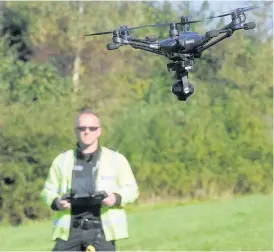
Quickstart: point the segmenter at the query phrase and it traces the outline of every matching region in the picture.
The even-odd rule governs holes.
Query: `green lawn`
[[[176,204],[161,206],[141,208],[129,213],[130,239],[125,240],[118,242],[118,250],[169,250],[167,251],[178,250],[185,251],[190,250],[203,251],[207,250],[232,251],[240,250],[251,251],[273,251],[273,205],[272,196],[266,196],[258,195],[228,200],[209,202],[190,205]],[[16,251],[31,250],[40,251],[51,250],[53,244],[50,240],[51,236],[51,221],[36,223],[30,223],[21,227],[16,228],[8,227],[0,227],[0,250],[4,251],[18,250]]]

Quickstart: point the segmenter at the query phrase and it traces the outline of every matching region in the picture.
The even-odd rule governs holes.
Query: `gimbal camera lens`
[[[179,81],[175,83],[171,86],[171,92],[175,95],[176,95],[178,100],[181,101],[186,101],[188,97],[192,95],[194,93],[194,89],[193,85],[189,84],[185,88],[184,86],[182,82],[183,81]]]

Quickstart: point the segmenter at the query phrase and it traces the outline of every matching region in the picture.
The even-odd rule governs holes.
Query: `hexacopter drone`
[[[129,45],[136,49],[144,50],[153,53],[164,56],[171,61],[167,65],[168,71],[176,71],[177,82],[171,86],[171,92],[175,95],[179,101],[186,101],[188,97],[194,93],[194,87],[188,81],[188,70],[193,68],[195,62],[195,58],[200,58],[203,51],[229,37],[237,30],[243,29],[246,30],[254,29],[256,26],[255,22],[245,23],[246,19],[245,12],[261,7],[255,5],[250,7],[242,8],[238,8],[228,13],[216,16],[209,17],[202,20],[189,21],[185,16],[181,17],[181,22],[175,22],[160,24],[147,25],[129,28],[126,26],[122,26],[118,29],[111,31],[88,34],[84,36],[90,36],[108,34],[113,34],[112,43],[107,44],[107,50],[113,50],[118,49],[120,46]],[[194,23],[201,22],[207,19],[218,18],[222,17],[231,15],[231,21],[229,24],[218,30],[212,30],[207,32],[203,35],[189,31],[189,24]],[[147,27],[162,27],[164,26],[169,26],[170,28],[168,38],[158,41],[156,37],[148,36],[142,39],[130,35],[129,31]],[[208,42],[221,34],[225,34],[214,41]],[[181,25],[182,31],[179,32],[178,25]]]

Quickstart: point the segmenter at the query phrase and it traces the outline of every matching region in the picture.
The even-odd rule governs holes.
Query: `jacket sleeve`
[[[61,196],[58,194],[59,188],[59,184],[60,178],[61,176],[58,162],[59,158],[59,156],[55,158],[49,169],[49,171],[44,184],[40,195],[43,202],[49,206],[51,207],[55,199]]]
[[[119,155],[117,159],[118,159],[117,170],[117,178],[118,190],[116,193],[121,196],[120,197],[120,206],[124,206],[129,203],[133,203],[139,196],[139,189],[135,178],[129,163],[127,159],[122,155],[118,154]]]

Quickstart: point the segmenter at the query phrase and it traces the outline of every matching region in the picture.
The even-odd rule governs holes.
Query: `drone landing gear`
[[[194,89],[193,85],[190,84],[188,80],[188,74],[187,70],[183,67],[181,66],[182,62],[178,62],[180,63],[169,63],[168,66],[168,70],[171,71],[176,71],[176,76],[177,82],[172,85],[171,88],[172,93],[178,97],[176,98],[180,101],[186,101],[188,97],[192,95],[194,93]]]

